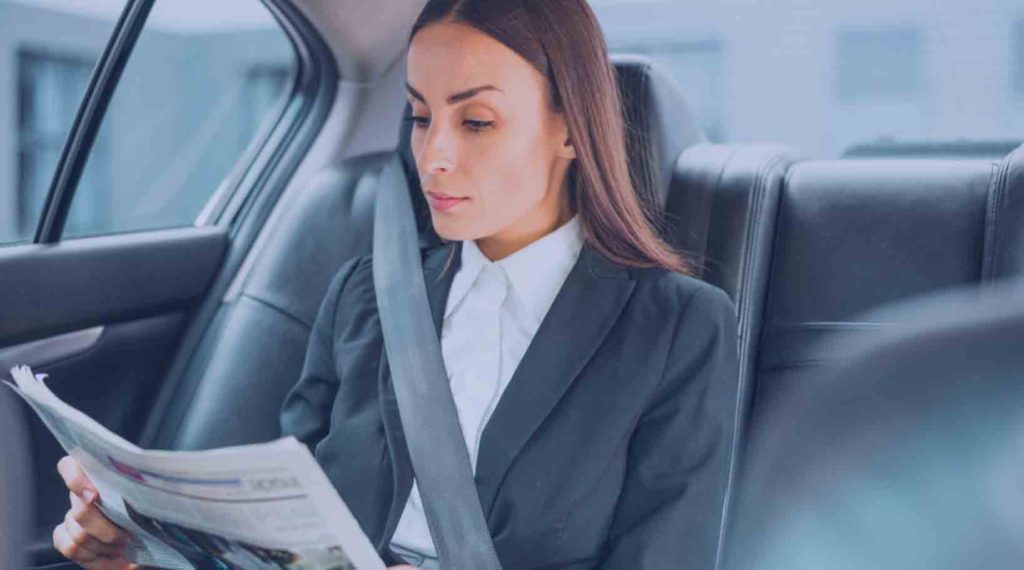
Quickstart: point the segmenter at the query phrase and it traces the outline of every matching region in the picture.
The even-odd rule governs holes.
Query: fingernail
[[[92,504],[96,496],[96,492],[91,489],[86,488],[83,492],[83,497],[84,501],[88,504]]]

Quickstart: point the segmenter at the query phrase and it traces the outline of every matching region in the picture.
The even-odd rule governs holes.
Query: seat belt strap
[[[398,155],[384,166],[378,187],[374,215],[372,271],[384,342],[403,428],[416,480],[422,497],[429,530],[444,570],[501,570],[480,502],[467,447],[463,436],[442,355],[440,343],[431,316],[423,274],[418,235],[408,184]]]

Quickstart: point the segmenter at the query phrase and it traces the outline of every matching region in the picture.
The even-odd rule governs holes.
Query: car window
[[[220,0],[215,3],[178,0],[157,0],[132,53],[100,129],[97,142],[85,166],[83,180],[75,194],[64,233],[65,238],[191,225],[242,155],[248,143],[278,115],[295,68],[294,52],[288,38],[259,0]]]
[[[296,67],[293,47],[266,7],[257,0],[219,0],[213,3],[190,0],[157,0],[119,81],[74,194],[62,237],[70,238],[193,225],[204,207],[224,183],[248,147],[279,116]],[[17,132],[22,141],[17,180],[6,192],[8,208],[13,203],[17,229],[0,237],[8,242],[29,239],[35,230],[56,163],[90,75],[123,3],[99,0],[20,0],[13,18],[0,17],[0,34],[29,25],[38,31],[32,39],[17,47],[20,74],[17,100],[24,127]],[[98,39],[89,46],[68,45],[63,36],[85,32]]]
[[[94,67],[114,27],[124,2],[81,2],[82,11],[67,10],[57,2],[11,2],[0,0],[0,103],[0,187],[0,244],[24,242],[32,238],[58,160]]]
[[[734,143],[778,142],[793,146],[809,157],[932,155],[1001,155],[1024,141],[1024,10],[1019,0],[987,0],[935,3],[930,0],[838,0],[820,3],[803,0],[725,0],[718,2],[686,2],[679,0],[591,0],[612,51],[643,53],[664,64],[692,103],[697,118],[712,141]]]

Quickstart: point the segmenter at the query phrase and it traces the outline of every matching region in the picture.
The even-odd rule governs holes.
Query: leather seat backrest
[[[758,360],[753,429],[757,429],[758,409],[796,393],[813,381],[821,366],[841,356],[827,352],[836,338],[869,335],[893,323],[863,321],[861,316],[867,309],[951,287],[978,284],[1021,271],[1024,184],[1020,184],[1020,149],[998,165],[986,160],[942,161],[936,160],[836,161],[812,161],[791,166],[781,194]]]
[[[161,421],[157,441],[145,443],[152,447],[175,449],[201,449],[270,440],[280,436],[279,419],[281,403],[301,371],[310,331],[321,301],[334,274],[348,258],[370,253],[373,203],[377,173],[392,153],[379,153],[348,160],[319,173],[315,181],[291,202],[274,227],[274,236],[260,252],[245,284],[232,302],[223,304],[188,366]]]
[[[726,568],[808,569],[813,568],[960,568],[968,558],[991,568],[1016,568],[1024,555],[1018,506],[1021,462],[1020,434],[1024,428],[1024,383],[1020,382],[1024,359],[1024,281],[1016,277],[981,290],[971,284],[869,311],[857,320],[908,323],[859,342],[839,338],[829,351],[839,356],[835,365],[822,368],[814,383],[767,410],[761,431],[752,435],[749,459],[740,485],[737,532],[732,536]]]
[[[683,152],[673,170],[665,211],[671,242],[700,262],[698,277],[723,289],[734,301],[737,310],[739,371],[737,400],[734,420],[737,457],[743,448],[752,397],[764,304],[779,201],[784,178],[795,154],[792,150],[779,146],[697,144]]]

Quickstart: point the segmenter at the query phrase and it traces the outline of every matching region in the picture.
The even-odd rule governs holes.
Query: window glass
[[[1019,97],[1024,98],[1024,17],[1016,22],[1013,35],[1011,58],[1013,66],[1015,92]]]
[[[26,235],[33,231],[39,219],[55,167],[92,71],[95,62],[85,59],[27,52],[20,52],[18,56],[19,100],[18,223],[20,232]],[[83,178],[80,185],[92,199],[83,201],[82,206],[69,217],[69,225],[97,224],[110,206],[94,199],[101,196],[94,188],[109,186],[109,171],[96,169]],[[94,153],[102,155],[109,149],[104,136],[96,141]]]
[[[920,35],[916,29],[908,29],[854,30],[840,31],[838,38],[837,61],[837,85],[839,100],[844,103],[868,103],[880,101],[917,101],[922,97],[923,70]]]
[[[115,91],[75,193],[64,230],[64,238],[193,225],[196,218],[254,138],[277,117],[291,84],[295,63],[292,45],[260,0],[157,0]],[[36,229],[59,158],[95,66],[125,5],[122,0],[0,0],[0,101],[12,101],[13,105],[0,105],[0,244],[29,241]]]
[[[665,63],[690,101],[710,139],[730,143],[776,142],[793,146],[806,157],[842,158],[854,147],[894,158],[911,149],[919,155],[930,148],[956,155],[958,148],[992,148],[994,156],[1024,140],[1024,7],[1019,0],[942,1],[940,9],[933,0],[837,0],[822,2],[803,0],[724,0],[703,3],[692,0],[590,0],[612,52],[639,51]]]
[[[190,0],[157,0],[129,60],[100,129],[100,137],[110,144],[105,152],[91,152],[84,173],[109,182],[105,185],[86,186],[84,178],[74,198],[64,238],[191,225],[254,138],[261,135],[261,128],[270,125],[283,106],[295,66],[294,53],[289,40],[262,3],[257,0],[223,0],[213,3]],[[94,208],[93,204],[106,204],[101,216],[74,218],[79,211]]]
[[[254,136],[261,126],[261,121],[268,118],[268,110],[272,108],[275,101],[285,90],[291,77],[291,71],[289,67],[284,65],[257,65],[250,68],[247,72],[243,91],[242,110],[242,127],[239,131],[240,139],[240,144],[244,145]]]
[[[36,229],[56,165],[94,67],[112,31],[124,3],[120,0],[64,2],[12,2],[0,0],[0,103],[0,190],[0,244],[24,242],[31,239]],[[83,208],[74,214],[75,224],[99,217],[106,206],[83,201]],[[83,178],[83,186],[105,185],[102,170]],[[97,151],[104,152],[104,143],[97,140]]]

